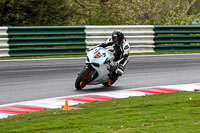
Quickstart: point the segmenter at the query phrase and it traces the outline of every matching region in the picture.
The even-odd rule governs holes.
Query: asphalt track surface
[[[131,57],[124,74],[112,87],[106,88],[101,85],[86,86],[86,88],[81,91],[75,91],[74,83],[78,73],[82,70],[86,58],[76,59],[59,59],[37,60],[27,60],[5,61],[0,61],[0,105],[3,104],[18,102],[31,100],[35,100],[54,97],[65,96],[88,93],[97,92],[119,90],[153,86],[168,85],[190,83],[196,83],[200,82],[200,54],[194,54],[190,55],[178,55],[156,56],[135,56]]]

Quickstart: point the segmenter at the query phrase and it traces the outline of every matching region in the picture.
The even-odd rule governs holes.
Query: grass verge
[[[56,56],[37,56],[23,57],[0,57],[0,60],[7,60],[22,59],[36,59],[51,58],[67,58],[82,57],[86,57],[86,55],[58,55]]]
[[[84,108],[80,110],[76,110],[64,111],[60,109],[49,110],[10,117],[9,118],[0,120],[0,132],[5,133],[9,132],[20,133],[80,133],[108,133],[106,132],[115,133],[149,132],[154,133],[158,132],[161,133],[196,133],[200,131],[200,93],[196,92],[177,92],[179,93],[164,94],[143,96],[139,97],[132,97],[125,99],[115,99],[110,101],[104,102],[94,102],[89,104],[77,105],[79,107]]]
[[[0,57],[0,60],[7,60],[22,59],[37,59],[52,58],[67,58],[82,57],[86,57],[86,55],[58,55],[56,56],[38,56],[22,57]],[[161,52],[157,53],[132,53],[129,55],[155,55],[170,54],[189,54],[200,53],[200,52]]]

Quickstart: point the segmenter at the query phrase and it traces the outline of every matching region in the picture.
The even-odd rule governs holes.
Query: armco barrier
[[[196,25],[188,25],[186,26],[155,26],[154,30],[155,32],[155,39],[154,37],[155,45],[155,52],[200,52],[200,26]]]
[[[34,56],[55,55],[68,55],[81,54],[85,54],[85,48],[86,50],[85,41],[85,35],[84,31],[85,27],[83,26],[50,26],[52,27],[46,26],[39,26],[37,27],[8,27],[9,42],[8,40],[8,42],[10,50],[9,52],[10,56]]]
[[[120,25],[122,26],[86,26],[85,32],[86,34],[86,42],[87,48],[93,47],[93,46],[106,41],[107,39],[111,37],[112,32],[115,30],[121,30],[124,34],[128,41],[129,41],[131,49],[130,48],[130,53],[149,53],[154,52],[154,30],[153,32],[154,26],[150,25],[140,26],[126,26]]]
[[[83,26],[35,26],[33,27],[9,27],[7,28],[8,38],[1,38],[1,42],[2,44],[0,46],[6,46],[5,44],[6,42],[8,47],[9,45],[9,50],[7,54],[12,57],[17,56],[41,56],[48,55],[46,56],[53,55],[70,55],[81,54],[85,54],[86,45],[85,44],[85,33],[84,31],[85,27]],[[1,55],[2,56],[6,56],[6,54],[5,54]],[[1,53],[2,54],[4,52],[0,51]],[[4,51],[6,50],[4,47]]]
[[[165,52],[178,52],[176,51],[185,52],[200,52],[200,26],[196,25],[176,26],[155,26],[151,25],[125,26],[122,25],[118,26],[43,26],[21,27],[0,27],[0,57],[9,56],[33,56],[56,55],[63,55],[86,54],[87,49],[101,43],[105,42],[111,35],[114,30],[121,30],[125,35],[130,44],[131,48],[130,53],[142,53]]]

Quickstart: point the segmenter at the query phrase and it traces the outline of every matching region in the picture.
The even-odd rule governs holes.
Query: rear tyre
[[[110,80],[107,82],[103,83],[103,86],[108,87],[109,87],[114,84],[117,80],[118,79],[114,80]]]
[[[102,84],[104,85],[102,86],[109,87],[112,85],[108,84],[108,82],[106,82]]]
[[[102,84],[104,85],[102,86],[109,87],[112,85],[118,80],[119,76],[120,75],[118,75],[114,73],[113,73],[110,78],[110,80]]]
[[[88,84],[85,80],[89,74],[90,74],[91,70],[87,68],[84,68],[80,74],[78,76],[75,82],[75,87],[77,90],[81,90]]]

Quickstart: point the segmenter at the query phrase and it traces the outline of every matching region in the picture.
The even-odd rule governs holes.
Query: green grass
[[[139,132],[154,133],[196,133],[200,132],[200,92],[177,92],[179,93],[165,94],[153,95],[137,97],[132,97],[125,99],[117,99],[105,102],[95,102],[76,106],[80,107],[84,109],[78,110],[64,111],[60,109],[54,110],[47,110],[39,112],[24,114],[26,115],[20,115],[0,120],[0,132],[3,133],[11,132],[16,133],[130,133],[134,132],[141,133]]]
[[[0,60],[7,60],[22,59],[37,59],[52,58],[67,58],[82,57],[86,57],[86,55],[60,55],[58,56],[39,56],[23,57],[0,57]],[[196,53],[200,53],[200,52],[159,52],[157,53],[132,53],[129,55],[155,55],[170,54],[189,54]]]
[[[86,55],[58,55],[56,56],[37,56],[23,57],[0,57],[0,60],[5,60],[20,59],[36,59],[51,58],[67,58],[82,57],[86,57]]]

